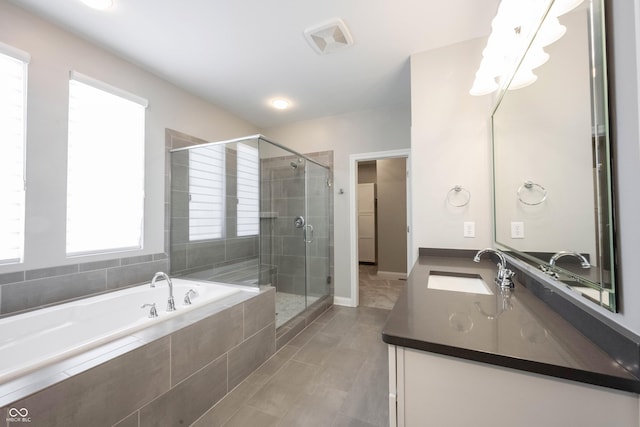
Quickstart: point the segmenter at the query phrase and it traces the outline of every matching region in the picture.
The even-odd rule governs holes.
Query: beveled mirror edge
[[[606,167],[605,176],[607,182],[603,184],[599,179],[596,188],[597,202],[602,196],[606,197],[608,228],[604,233],[600,212],[598,216],[596,231],[598,239],[599,257],[598,262],[600,273],[600,284],[584,278],[572,272],[555,266],[553,267],[570,278],[576,278],[578,283],[584,284],[600,292],[599,302],[582,294],[583,298],[578,298],[579,301],[593,303],[612,312],[618,312],[620,308],[620,281],[618,263],[617,233],[616,220],[615,185],[613,176],[614,163],[612,131],[610,127],[610,104],[609,100],[611,80],[608,74],[610,63],[608,43],[610,39],[608,29],[611,24],[608,20],[609,0],[588,0],[590,4],[589,8],[592,19],[590,24],[594,23],[593,16],[597,14],[597,29],[602,36],[598,47],[602,55],[602,93],[594,95],[595,83],[592,77],[592,109],[600,107],[602,111],[602,122],[604,133],[605,152],[607,159],[602,164]],[[548,259],[544,260],[518,250],[506,244],[498,242],[497,233],[497,210],[495,190],[496,169],[495,171],[494,116],[502,101],[513,78],[535,38],[536,30],[526,42],[526,49],[516,60],[506,79],[502,82],[495,96],[490,118],[492,154],[492,170],[494,183],[493,204],[493,239],[496,246],[506,251],[513,256],[531,265],[538,266],[549,265]],[[610,288],[603,286],[602,280],[604,276],[602,260],[606,257],[611,268],[610,277]],[[546,18],[554,2],[551,0],[546,11],[537,25],[538,29]],[[609,249],[606,253],[602,250],[603,242],[603,234],[605,234]],[[595,44],[593,34],[595,25],[590,27],[591,32],[589,36],[593,46]],[[565,286],[571,286],[559,280],[558,287]],[[591,50],[590,63],[593,63],[594,50]],[[604,290],[608,296],[607,304],[603,298]],[[540,270],[541,277],[546,275]],[[595,122],[596,129],[600,122]],[[594,11],[593,5],[598,7]]]

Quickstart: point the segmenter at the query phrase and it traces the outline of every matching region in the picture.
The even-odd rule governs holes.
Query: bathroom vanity
[[[487,258],[475,264],[470,257],[421,256],[410,274],[406,289],[400,296],[382,332],[383,341],[389,345],[390,426],[572,426],[638,426],[640,422],[640,380],[637,376],[637,366],[625,368],[600,347],[596,345],[526,287],[521,280],[514,280],[515,288],[502,291],[494,283],[496,264]]]

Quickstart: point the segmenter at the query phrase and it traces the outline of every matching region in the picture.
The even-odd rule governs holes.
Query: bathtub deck
[[[260,265],[259,269],[257,258],[247,261],[209,268],[195,272],[189,273],[181,277],[188,279],[213,281],[223,283],[228,283],[246,285],[257,285],[259,281],[259,277],[267,277],[273,267],[266,265]]]

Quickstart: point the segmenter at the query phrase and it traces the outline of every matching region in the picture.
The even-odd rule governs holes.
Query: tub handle
[[[189,305],[193,304],[192,303],[192,299],[198,297],[199,295],[195,290],[191,289],[189,289],[186,293],[184,299],[184,304]]]
[[[152,318],[158,317],[158,314],[156,309],[156,305],[155,303],[149,304],[148,303],[142,305],[141,308],[145,308],[150,307],[149,316],[147,317]]]

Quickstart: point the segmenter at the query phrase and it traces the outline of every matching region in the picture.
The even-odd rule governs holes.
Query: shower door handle
[[[312,243],[313,241],[314,234],[314,230],[312,225],[305,225],[303,228],[304,233],[303,234],[303,239],[305,243]],[[310,235],[311,236],[308,240],[307,238],[307,230],[310,230]]]

